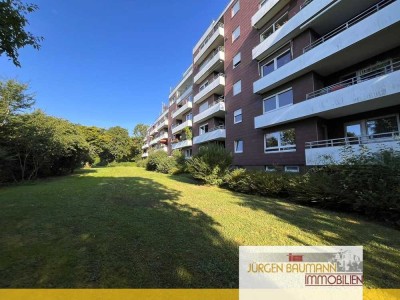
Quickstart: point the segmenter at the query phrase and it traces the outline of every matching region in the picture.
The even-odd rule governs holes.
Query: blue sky
[[[40,6],[39,12],[29,15],[29,30],[35,34],[45,37],[41,50],[37,51],[29,47],[19,51],[22,68],[15,67],[4,55],[0,57],[0,80],[12,78],[29,84],[37,99],[36,107],[51,115],[65,118],[75,123],[102,127],[121,126],[131,130],[138,123],[151,124],[160,112],[162,102],[167,102],[170,88],[178,83],[183,73],[191,63],[193,47],[213,20],[217,18],[227,4],[229,0],[156,0],[150,1],[128,0],[101,1],[87,0],[30,0]]]

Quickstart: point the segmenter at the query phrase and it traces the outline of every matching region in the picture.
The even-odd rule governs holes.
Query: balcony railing
[[[199,47],[199,51],[201,51],[204,47],[215,32],[220,28],[224,28],[224,24],[220,22],[218,23],[217,23],[211,31],[206,37],[202,43],[201,43]]]
[[[331,147],[336,147],[352,145],[362,145],[374,143],[389,142],[399,140],[400,143],[400,132],[392,132],[376,134],[354,137],[348,137],[336,139],[325,140],[309,142],[305,142],[306,149],[320,148]]]
[[[211,79],[211,82],[210,80],[207,86],[203,86],[203,87],[199,89],[199,93],[200,92],[205,89],[213,83],[213,82],[221,77],[225,77],[225,74],[224,73],[220,73],[216,75],[215,74],[214,78]]]
[[[307,0],[302,4],[300,6],[300,10],[304,9],[304,8],[312,2],[314,1],[312,0]]]
[[[400,58],[396,58],[386,65],[382,67],[378,67],[378,65],[359,71],[360,75],[354,77],[340,82],[321,89],[307,94],[306,97],[307,100],[311,99],[333,92],[350,86],[355,85],[368,80],[378,77],[400,70]]]
[[[262,0],[259,5],[259,9],[260,8],[266,4],[269,0]]]
[[[220,52],[224,52],[225,50],[224,51],[224,46],[220,46],[212,52],[209,56],[209,58],[200,65],[199,69],[198,73],[199,72],[205,68],[208,63],[209,62]]]
[[[310,44],[303,49],[303,54],[318,46],[328,40],[332,38],[363,20],[379,11],[390,4],[398,0],[383,0],[378,3],[367,9],[358,15],[333,30],[315,41]]]

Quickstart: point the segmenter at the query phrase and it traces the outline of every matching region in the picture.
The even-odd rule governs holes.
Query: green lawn
[[[184,177],[164,175],[145,171],[134,167],[119,166],[88,170],[72,176],[41,181],[36,183],[0,189],[0,287],[41,287],[46,288],[67,287],[126,287],[131,288],[166,287],[238,287],[238,245],[364,245],[365,273],[366,287],[400,288],[400,236],[399,231],[365,221],[357,217],[299,206],[280,200],[243,195],[217,188],[198,185]]]

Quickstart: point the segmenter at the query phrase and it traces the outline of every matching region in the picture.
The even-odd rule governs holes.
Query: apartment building
[[[270,171],[280,169],[290,172],[296,172],[307,166],[322,165],[333,159],[339,163],[343,158],[343,149],[359,152],[364,147],[376,152],[382,149],[399,149],[400,81],[400,2],[396,0],[266,0],[262,1],[236,0],[230,2],[222,13],[205,32],[193,49],[193,64],[184,75],[182,80],[169,96],[167,144],[155,142],[160,145],[168,145],[167,151],[182,149],[188,157],[201,146],[208,143],[220,143],[233,152],[235,166],[263,169]],[[157,132],[149,132],[149,145],[157,139]],[[161,115],[153,126],[157,126],[161,119]]]

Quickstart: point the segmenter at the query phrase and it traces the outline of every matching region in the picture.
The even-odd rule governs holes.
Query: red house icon
[[[291,253],[290,252],[288,256],[289,258],[289,262],[302,262],[303,260],[303,255],[295,255]]]

